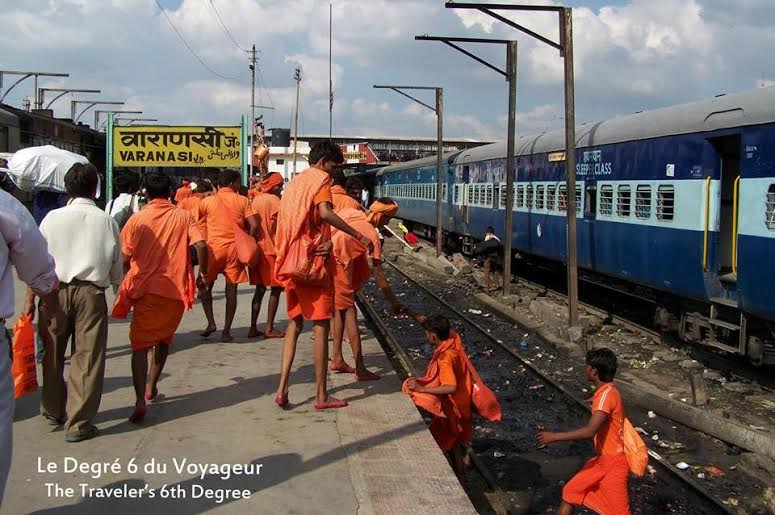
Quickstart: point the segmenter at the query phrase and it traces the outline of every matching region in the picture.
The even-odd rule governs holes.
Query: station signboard
[[[114,126],[113,143],[113,165],[125,167],[148,166],[191,167],[218,167],[223,168],[232,167],[236,168],[241,166],[241,126]]]

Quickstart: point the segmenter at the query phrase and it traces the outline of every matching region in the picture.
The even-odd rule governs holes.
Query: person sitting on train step
[[[494,230],[492,226],[488,226],[486,230],[484,241],[481,248],[483,253],[484,259],[483,269],[484,275],[484,289],[490,290],[493,284],[497,286],[501,281],[500,277],[501,257],[502,249],[501,240],[494,234]],[[492,281],[493,275],[495,280]]]
[[[424,327],[427,339],[435,348],[424,377],[410,378],[404,381],[402,391],[410,396],[415,404],[435,415],[430,426],[430,430],[437,443],[442,449],[451,453],[453,461],[453,468],[460,481],[464,483],[464,467],[465,447],[470,444],[473,432],[472,415],[472,396],[473,386],[461,338],[450,326],[449,320],[440,315],[428,318],[409,311],[410,315]]]
[[[381,198],[372,203],[367,216],[362,210],[349,208],[341,210],[338,214],[344,221],[371,240],[374,248],[371,253],[354,238],[341,231],[334,229],[332,233],[333,252],[336,265],[334,275],[333,351],[330,370],[340,373],[354,373],[358,381],[376,380],[380,377],[365,367],[355,305],[355,294],[371,276],[371,266],[377,285],[391,304],[395,314],[400,313],[402,309],[391,289],[382,269],[382,252],[378,229],[386,225],[398,211],[398,205],[393,199]],[[342,340],[346,330],[355,362],[355,369],[345,362],[342,352]]]
[[[583,467],[563,488],[562,503],[557,512],[558,515],[571,515],[574,506],[582,505],[596,513],[608,515],[629,515],[628,484],[629,465],[624,450],[623,428],[624,424],[624,409],[620,393],[612,383],[617,369],[617,359],[615,354],[607,348],[590,350],[586,357],[586,376],[596,387],[592,402],[592,414],[590,420],[584,427],[568,432],[557,433],[542,431],[537,436],[540,446],[546,446],[557,442],[583,440],[593,438],[596,452],[596,456],[588,461]]]

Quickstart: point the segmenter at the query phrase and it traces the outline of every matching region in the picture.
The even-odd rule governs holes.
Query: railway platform
[[[74,444],[65,442],[62,430],[50,427],[38,414],[39,393],[18,400],[14,425],[14,460],[1,512],[5,514],[38,513],[247,513],[334,513],[338,514],[419,513],[467,514],[476,512],[415,407],[400,391],[400,381],[379,344],[364,326],[364,349],[368,366],[383,377],[379,382],[356,383],[350,375],[330,375],[329,386],[333,394],[351,403],[345,410],[315,411],[311,326],[301,335],[292,376],[290,409],[282,410],[274,404],[282,340],[247,340],[250,289],[244,286],[240,291],[233,343],[219,343],[215,334],[206,340],[199,336],[203,319],[199,305],[184,316],[160,384],[160,400],[151,404],[145,423],[137,426],[127,422],[133,402],[127,322],[111,321],[104,392],[96,424],[100,430],[98,438]],[[216,284],[216,319],[222,322],[224,300]],[[278,315],[281,328],[286,324],[282,303]],[[24,290],[17,286],[17,313]]]

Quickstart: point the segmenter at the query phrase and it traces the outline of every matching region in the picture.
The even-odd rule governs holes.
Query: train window
[[[617,193],[617,215],[624,217],[629,217],[631,212],[631,189],[629,185],[619,185]]]
[[[508,191],[505,185],[500,185],[499,202],[499,207],[504,210],[507,204],[507,195]]]
[[[460,196],[460,188],[461,186],[459,184],[455,184],[453,190],[453,202],[454,204],[458,204]]]
[[[563,212],[567,212],[567,186],[561,184],[558,188],[558,209]]]
[[[529,210],[531,210],[533,206],[534,186],[531,184],[529,184],[526,189],[525,207]]]
[[[492,207],[493,205],[493,185],[486,185],[485,188],[485,195],[484,204],[488,207]]]
[[[475,185],[471,184],[468,185],[467,194],[467,204],[471,206],[474,202],[474,197]]]
[[[549,185],[547,187],[546,210],[552,211],[556,209],[556,185]]]
[[[497,203],[492,206],[499,209],[503,206],[502,205],[500,193],[500,184],[497,184],[493,186],[493,200]]]
[[[545,201],[545,185],[537,185],[536,188],[536,194],[535,205],[536,209],[544,210]]]
[[[674,219],[675,207],[675,195],[674,186],[670,185],[665,185],[663,186],[659,186],[657,192],[658,195],[657,200],[657,218],[662,221],[670,221]]]
[[[448,197],[447,195],[448,189],[448,185],[446,184],[442,184],[442,196],[444,201],[447,201]]]
[[[581,186],[577,186],[576,189],[576,193],[575,197],[576,203],[576,212],[581,214],[582,210],[582,201]]]
[[[516,191],[515,199],[516,207],[520,208],[524,207],[524,197],[525,189],[524,185],[518,185]]]
[[[600,205],[599,213],[602,215],[612,215],[613,209],[613,187],[610,185],[602,185],[600,188]]]
[[[592,215],[596,213],[597,197],[597,188],[595,184],[587,185],[585,189],[585,208],[584,212],[588,215]]]
[[[651,201],[652,195],[651,190],[651,186],[647,185],[639,185],[636,190],[635,213],[637,218],[647,219],[651,217]]]
[[[477,184],[475,187],[474,202],[477,206],[482,204],[482,200],[483,194],[481,185]]]
[[[771,184],[768,189],[766,196],[766,225],[769,230],[775,230],[775,184]]]

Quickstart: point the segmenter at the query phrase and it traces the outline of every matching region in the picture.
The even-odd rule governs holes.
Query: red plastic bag
[[[625,417],[623,427],[624,453],[626,457],[630,471],[637,476],[643,476],[647,468],[648,460],[648,450],[640,435],[634,428],[629,419]]]
[[[502,418],[502,413],[500,405],[493,391],[486,386],[471,362],[466,355],[466,365],[472,378],[472,403],[477,413],[484,418],[493,422],[499,422]]]
[[[25,395],[36,391],[38,387],[36,371],[35,350],[35,328],[29,316],[23,315],[17,321],[14,327],[12,347],[13,351],[12,374],[14,382],[15,394],[15,398],[19,398]]]
[[[328,269],[327,262],[328,256],[315,255],[314,252],[319,245],[331,239],[329,225],[324,225],[314,239],[306,234],[302,234],[290,244],[284,261],[277,271],[278,280],[282,282],[291,280],[298,284],[311,285],[324,285],[328,279]]]

